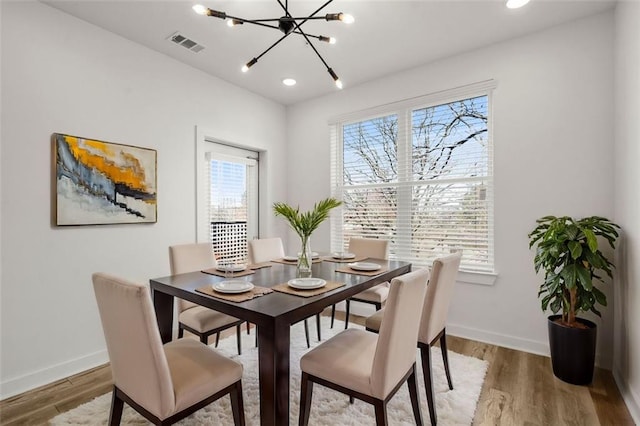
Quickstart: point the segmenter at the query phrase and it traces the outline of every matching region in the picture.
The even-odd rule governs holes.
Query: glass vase
[[[298,278],[306,278],[311,277],[312,273],[312,252],[310,246],[310,237],[309,236],[305,237],[302,237],[301,244],[301,249],[298,258],[297,263],[296,274]]]

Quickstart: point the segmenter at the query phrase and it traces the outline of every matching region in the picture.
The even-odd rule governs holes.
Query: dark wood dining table
[[[260,406],[261,425],[289,425],[290,375],[290,326],[364,290],[411,271],[411,264],[407,262],[366,259],[379,264],[387,270],[375,276],[369,276],[335,272],[346,264],[327,261],[313,264],[312,276],[330,281],[344,282],[346,285],[317,296],[305,297],[278,292],[274,292],[243,302],[233,302],[209,296],[196,291],[197,288],[211,285],[226,279],[201,272],[195,272],[151,279],[150,285],[159,328],[163,343],[171,341],[173,328],[174,296],[251,322],[257,326],[258,341]],[[271,267],[256,269],[255,274],[240,278],[252,282],[255,286],[272,287],[296,277],[296,265],[273,263]]]

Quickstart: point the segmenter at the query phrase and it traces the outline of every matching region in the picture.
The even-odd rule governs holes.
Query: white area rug
[[[447,385],[439,347],[432,349],[432,363],[438,420],[440,425],[471,425],[488,364],[483,360],[465,356],[449,351],[449,359],[454,390],[450,391]],[[309,425],[374,425],[375,421],[373,406],[357,400],[351,405],[347,396],[315,384],[313,391],[313,400]],[[257,370],[257,351],[254,332],[247,336],[243,327],[243,355],[237,356],[235,335],[221,340],[218,350],[238,360],[244,365],[243,386],[245,413],[248,425],[259,425],[259,392]],[[108,393],[70,411],[61,414],[50,421],[51,425],[90,425],[107,424],[112,394]],[[291,411],[290,424],[298,424],[300,381],[299,358],[308,350],[305,341],[303,324],[299,323],[291,328]],[[229,397],[224,397],[178,423],[180,425],[233,425]],[[388,404],[389,424],[394,425],[415,425],[406,383]],[[121,425],[145,425],[149,423],[126,404]],[[422,413],[425,424],[430,424],[421,366],[418,361],[418,377]],[[321,317],[323,341],[343,330],[344,323],[337,320],[333,329],[329,329],[330,321],[329,317]],[[312,347],[317,345],[314,319],[309,319],[309,325]],[[355,328],[360,326],[350,324]]]

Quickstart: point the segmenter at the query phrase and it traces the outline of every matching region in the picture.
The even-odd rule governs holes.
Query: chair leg
[[[207,345],[208,343],[208,336],[204,334],[201,334],[200,336],[200,340],[203,344]],[[217,340],[216,342],[216,347],[217,345]]]
[[[184,334],[184,329],[181,327],[179,327],[178,336],[178,338],[183,338]]]
[[[317,337],[319,342],[322,340],[321,335],[321,330],[320,315],[318,314],[316,314],[316,319]]]
[[[335,303],[333,306],[332,304],[331,315],[331,319],[330,328],[332,329],[334,327],[334,323],[335,317],[336,308]]]
[[[440,338],[440,346],[442,354],[444,367],[447,380],[448,384],[450,390],[453,390],[453,387],[450,372],[448,357],[447,345],[446,340],[446,332],[444,329]]]
[[[241,324],[240,324],[236,326],[236,330],[237,344],[238,355],[241,355],[242,353],[241,342],[242,341],[241,336]]]
[[[351,395],[349,395],[349,402],[350,404],[354,404],[354,397]]]
[[[303,372],[302,374],[301,381],[300,405],[299,418],[299,426],[307,426],[309,421],[310,414],[310,410],[312,398],[313,386],[313,382],[308,379],[308,374]]]
[[[420,408],[419,393],[416,377],[416,366],[414,362],[411,375],[408,377],[407,382],[408,387],[415,421],[417,426],[423,426],[423,421]]]
[[[216,333],[215,348],[217,348],[218,347],[220,335],[220,332],[218,332]]]
[[[430,346],[426,345],[420,345],[420,350],[422,365],[423,374],[425,385],[425,390],[427,398],[430,420],[431,418],[431,425],[434,426],[437,424],[437,419],[435,403],[435,398],[432,379],[431,358],[431,353]]]
[[[245,426],[245,419],[243,399],[242,388],[240,379],[235,385],[233,389],[230,393],[230,395],[234,424],[236,426]]]
[[[346,307],[345,326],[345,331],[348,327],[350,310],[350,300],[348,299],[346,299]]]
[[[250,335],[250,324],[247,320],[246,325],[247,336],[248,335]]]
[[[307,347],[310,348],[310,345],[309,332],[307,319],[304,320],[305,335],[306,339]]]
[[[109,424],[111,426],[116,426],[120,425],[122,415],[123,411],[124,401],[117,396],[117,390],[115,386],[113,388],[112,394],[111,413],[110,411]]]
[[[379,400],[374,403],[376,420],[376,426],[387,426],[388,422],[387,421],[387,409],[385,401]]]
[[[258,329],[256,325],[255,336],[255,347],[258,347]]]

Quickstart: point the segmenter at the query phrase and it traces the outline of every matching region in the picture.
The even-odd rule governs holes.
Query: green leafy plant
[[[611,248],[615,248],[614,244],[619,235],[617,231],[620,227],[606,218],[594,216],[576,220],[570,217],[546,216],[537,220],[537,226],[528,236],[530,241],[529,248],[537,245],[534,265],[536,272],[543,270],[545,274],[544,282],[540,287],[538,294],[543,312],[549,309],[556,314],[562,309],[562,322],[569,326],[577,327],[576,314],[589,311],[601,316],[595,305],[607,306],[606,295],[594,285],[594,280],[604,283],[602,273],[611,278],[613,265],[599,249],[598,236],[606,239]]]
[[[330,210],[343,204],[334,198],[327,198],[315,204],[313,210],[306,212],[300,212],[299,207],[294,208],[285,203],[278,202],[273,204],[273,208],[276,216],[281,216],[286,219],[293,230],[303,239],[308,238],[318,227],[322,222],[328,218]]]
[[[313,210],[306,212],[300,212],[299,207],[294,208],[285,203],[274,203],[273,207],[276,216],[282,216],[288,221],[290,226],[301,237],[301,252],[299,255],[297,266],[299,276],[311,275],[312,257],[312,253],[309,248],[309,238],[322,222],[328,218],[330,210],[343,204],[334,198],[327,198],[315,204]]]

